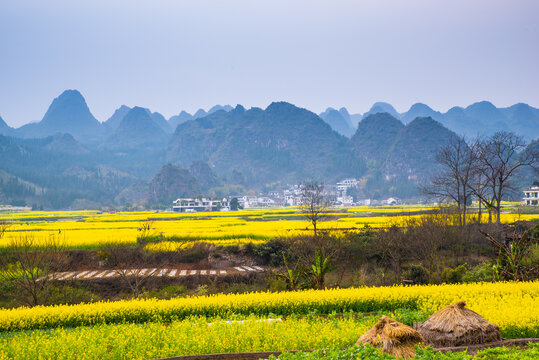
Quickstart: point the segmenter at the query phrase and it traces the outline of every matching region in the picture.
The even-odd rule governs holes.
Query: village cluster
[[[295,185],[290,185],[282,189],[270,191],[266,194],[262,193],[255,195],[229,196],[219,200],[214,200],[206,198],[179,198],[173,201],[173,210],[177,212],[221,211],[229,211],[235,207],[232,203],[233,199],[237,199],[237,207],[242,208],[278,207],[289,206],[296,206],[301,204],[302,200],[302,188],[300,183]],[[362,199],[355,202],[352,196],[348,195],[348,189],[359,187],[359,180],[352,178],[347,178],[334,184],[324,186],[324,190],[323,195],[331,202],[331,206],[336,207],[368,206],[379,205],[393,205],[401,203],[400,199],[392,197],[382,200]]]
[[[173,201],[173,210],[177,212],[225,211],[235,210],[235,206],[239,208],[251,208],[272,207],[295,206],[300,205],[302,201],[302,191],[300,183],[280,190],[271,191],[266,194],[260,193],[258,196],[254,195],[232,196],[225,197],[219,200],[204,198],[179,198]],[[393,205],[402,204],[400,199],[393,197],[381,200],[367,199],[362,199],[354,202],[353,196],[348,195],[348,189],[359,187],[359,180],[352,178],[347,178],[332,185],[326,185],[324,188],[324,195],[331,203],[332,207],[372,206]],[[539,206],[539,186],[534,185],[524,190],[523,204],[527,206]],[[237,204],[233,205],[233,199],[237,199]]]

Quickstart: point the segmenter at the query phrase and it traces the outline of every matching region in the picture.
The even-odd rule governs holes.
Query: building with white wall
[[[527,189],[522,192],[524,192],[524,196],[523,200],[525,205],[532,206],[539,206],[539,186],[534,185]]]

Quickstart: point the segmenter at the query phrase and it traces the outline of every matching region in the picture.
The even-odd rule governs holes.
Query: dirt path
[[[146,277],[150,276],[161,277],[169,277],[176,278],[190,276],[222,276],[252,273],[253,272],[262,272],[266,270],[258,266],[238,266],[226,269],[191,270],[172,268],[149,268],[127,269],[90,270],[86,270],[66,272],[60,272],[49,275],[49,278],[57,281],[78,280],[82,280],[105,279],[123,276],[131,276]]]

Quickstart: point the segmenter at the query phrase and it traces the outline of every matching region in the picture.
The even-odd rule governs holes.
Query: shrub
[[[493,282],[492,264],[489,262],[483,262],[465,273],[462,279],[465,282]]]
[[[429,274],[427,270],[423,266],[419,265],[412,265],[408,267],[408,269],[403,273],[403,277],[407,280],[409,280],[413,282],[413,284],[428,284],[429,280]]]
[[[442,280],[447,283],[459,283],[463,282],[464,275],[466,274],[467,270],[465,266],[464,265],[460,265],[454,268],[454,269],[449,267],[445,268],[442,274]]]
[[[188,294],[188,290],[186,286],[184,285],[170,285],[163,288],[149,293],[149,297],[152,297],[162,299],[169,299],[175,297],[182,297],[187,295]]]
[[[281,239],[271,239],[267,242],[262,244],[256,245],[252,247],[252,254],[259,260],[261,264],[265,265],[276,266],[283,266],[283,254],[288,255],[289,244]]]

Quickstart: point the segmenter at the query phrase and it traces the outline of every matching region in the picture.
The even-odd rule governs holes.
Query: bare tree
[[[442,170],[432,178],[429,185],[422,188],[422,192],[435,197],[442,201],[451,201],[456,203],[459,210],[461,225],[466,225],[467,209],[467,203],[471,198],[473,191],[473,180],[477,173],[477,159],[474,144],[468,145],[464,137],[452,137],[447,145],[441,147],[436,154],[436,162],[442,166]]]
[[[394,223],[391,227],[380,229],[376,234],[376,241],[372,244],[380,254],[381,260],[385,267],[389,266],[399,278],[401,277],[402,267],[405,261],[409,259],[410,255],[410,245],[403,230]]]
[[[327,218],[327,213],[330,207],[330,202],[324,194],[324,187],[323,183],[313,182],[304,182],[301,186],[301,199],[300,210],[313,226],[314,236],[317,237],[317,227],[319,222]]]
[[[49,293],[51,281],[55,280],[54,276],[55,272],[59,271],[65,262],[66,255],[65,250],[65,240],[56,235],[51,235],[45,240],[36,238],[35,234],[27,233],[21,233],[20,235],[11,238],[3,252],[0,256],[0,278],[4,281],[14,284],[17,290],[16,295],[22,302],[28,305],[33,306],[39,305],[45,303]]]
[[[494,199],[490,194],[488,184],[485,180],[485,178],[482,174],[481,169],[481,165],[480,160],[477,155],[478,161],[476,169],[476,173],[473,179],[472,188],[473,195],[478,199],[477,223],[480,224],[481,222],[483,206],[488,212],[488,224],[492,223],[492,212],[494,204]],[[476,147],[479,144],[476,142]],[[476,154],[477,154],[477,147],[476,149]]]
[[[515,190],[512,179],[513,180],[521,168],[528,167],[536,168],[539,158],[539,152],[525,147],[526,144],[521,136],[518,136],[511,132],[499,131],[485,140],[478,143],[477,155],[479,160],[479,170],[485,181],[490,199],[487,196],[476,193],[482,202],[486,204],[491,203],[496,215],[496,222],[500,224],[501,203],[511,190]]]

